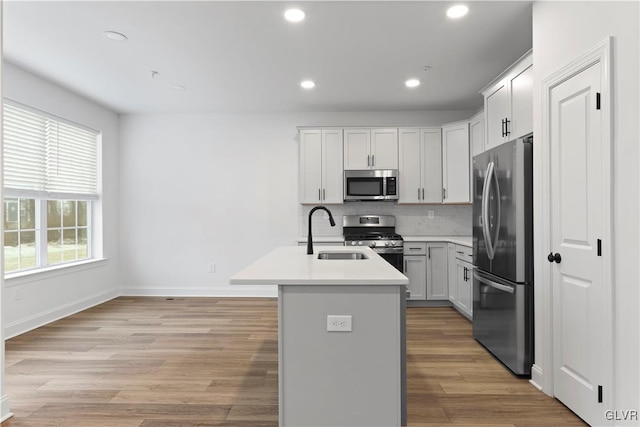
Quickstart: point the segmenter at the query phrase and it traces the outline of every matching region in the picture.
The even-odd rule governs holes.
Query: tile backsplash
[[[343,205],[330,205],[326,206],[332,213],[336,222],[336,227],[331,227],[324,211],[317,211],[313,217],[313,236],[342,236],[342,215],[394,215],[396,219],[396,230],[400,235],[421,236],[468,236],[472,234],[472,205],[401,205],[391,202],[348,202]],[[299,236],[306,236],[308,232],[308,214],[314,206],[300,206],[299,219]],[[433,211],[433,218],[429,219],[429,211]]]

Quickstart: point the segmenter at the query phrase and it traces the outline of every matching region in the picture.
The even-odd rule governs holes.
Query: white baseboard
[[[4,395],[0,400],[0,422],[3,422],[8,419],[12,417],[13,415],[14,414],[9,411],[9,399],[7,395]]]
[[[544,384],[543,370],[539,366],[534,364],[531,370],[531,378],[529,382],[540,391],[552,397],[552,395],[541,385]]]
[[[168,297],[266,297],[277,298],[278,294],[277,290],[277,286],[248,286],[240,286],[212,288],[167,288],[124,288],[120,290],[120,296],[145,296]]]
[[[110,290],[110,291],[92,296],[91,297],[76,301],[36,314],[24,319],[5,325],[5,339],[9,339],[16,336],[27,332],[55,321],[87,309],[96,305],[101,304],[119,296],[118,290]]]

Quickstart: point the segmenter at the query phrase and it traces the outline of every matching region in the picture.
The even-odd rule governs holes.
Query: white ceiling
[[[199,112],[354,111],[471,110],[482,106],[482,98],[478,91],[532,46],[531,1],[466,2],[470,8],[468,16],[454,22],[444,15],[451,2],[409,1],[353,1],[248,2],[242,1],[105,1],[36,2],[15,0],[4,2],[3,18],[4,56],[6,60],[84,95],[120,113]],[[302,23],[290,24],[283,19],[283,10],[295,5],[303,9],[308,17]],[[126,42],[112,42],[102,35],[105,30],[121,32],[129,38]],[[411,76],[421,79],[423,83],[416,89],[407,89],[403,82]],[[311,92],[301,89],[298,83],[306,78],[313,79],[317,85]],[[185,86],[187,91],[179,92],[169,89],[174,83]],[[427,73],[422,69],[426,64],[432,68]],[[152,69],[159,73],[151,78]]]

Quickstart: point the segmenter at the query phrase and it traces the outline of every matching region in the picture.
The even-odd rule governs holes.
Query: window
[[[92,258],[93,213],[98,199],[97,184],[97,168],[98,132],[23,106],[5,103],[3,112],[4,152],[4,266],[6,274]]]

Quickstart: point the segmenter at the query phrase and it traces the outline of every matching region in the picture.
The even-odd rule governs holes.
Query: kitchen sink
[[[368,259],[367,255],[361,252],[331,252],[326,251],[318,253],[318,259],[327,260],[359,260]]]

